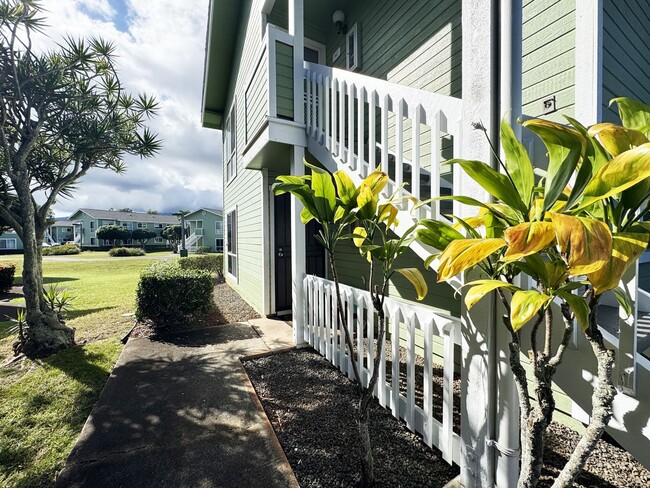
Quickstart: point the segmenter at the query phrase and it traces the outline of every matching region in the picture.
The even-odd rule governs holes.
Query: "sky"
[[[128,207],[135,211],[155,210],[161,213],[169,213],[181,209],[222,208],[221,131],[201,128],[201,106],[208,0],[44,0],[45,35],[34,38],[37,49],[50,48],[66,35],[88,38],[98,35],[116,45],[118,74],[125,89],[134,94],[143,92],[155,96],[159,103],[159,114],[149,125],[163,141],[162,150],[153,158],[126,157],[127,170],[125,175],[118,175],[107,170],[93,169],[81,179],[72,199],[59,198],[53,209],[57,217],[67,216],[79,208],[115,209]]]

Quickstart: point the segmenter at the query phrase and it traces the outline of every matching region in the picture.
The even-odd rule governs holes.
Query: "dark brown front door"
[[[276,196],[274,201],[275,249],[275,308],[277,314],[290,313],[292,306],[291,249],[290,194]],[[306,270],[307,274],[325,277],[325,255],[323,247],[319,244],[315,237],[321,227],[317,222],[312,221],[305,226],[306,240]]]

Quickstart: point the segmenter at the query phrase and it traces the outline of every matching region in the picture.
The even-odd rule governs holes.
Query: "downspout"
[[[519,472],[518,462],[519,429],[517,423],[519,418],[517,394],[509,370],[506,364],[506,376],[499,375],[499,348],[498,331],[503,329],[499,312],[500,307],[496,296],[494,295],[495,327],[489,329],[487,334],[488,348],[488,389],[489,393],[487,435],[488,479],[492,480],[496,487],[516,486]],[[499,22],[499,33],[495,36],[497,47],[494,51],[494,65],[498,66],[496,82],[500,99],[495,100],[495,120],[490,125],[493,129],[489,138],[500,146],[500,124],[502,116],[511,125],[517,138],[521,139],[521,126],[516,122],[522,112],[522,0],[501,0],[492,4]],[[517,411],[497,417],[499,411],[503,412],[507,403]],[[500,171],[498,163],[494,157],[491,164],[495,170]],[[496,454],[497,450],[504,456],[504,460],[498,461]],[[499,154],[503,161],[505,156],[502,149]]]

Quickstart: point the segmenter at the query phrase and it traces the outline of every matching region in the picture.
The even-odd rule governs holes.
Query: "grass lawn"
[[[168,253],[153,253],[144,257],[109,258],[106,253],[85,252],[79,255],[46,257],[43,262],[45,283],[57,283],[59,287],[69,289],[75,297],[73,308],[68,315],[68,324],[76,329],[76,341],[80,345],[40,361],[23,360],[9,367],[0,368],[0,486],[22,487],[51,486],[57,472],[61,468],[116,361],[123,347],[119,340],[133,324],[134,296],[140,272],[144,266],[156,259],[172,256]],[[16,337],[7,335],[8,322],[2,322],[0,326],[0,364],[11,358],[11,345]],[[22,270],[22,256],[3,256],[0,260],[17,262],[17,278]]]

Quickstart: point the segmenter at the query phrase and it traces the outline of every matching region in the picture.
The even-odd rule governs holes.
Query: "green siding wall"
[[[244,100],[245,108],[245,125],[246,133],[245,137],[246,143],[250,142],[260,128],[264,123],[268,114],[268,52],[264,50],[258,62],[250,82],[246,88]]]
[[[523,38],[522,81],[523,91],[522,95],[523,113],[528,116],[537,117],[543,115],[543,100],[555,95],[557,112],[543,117],[553,120],[563,122],[562,114],[573,115],[575,94],[575,0],[556,0],[552,1],[524,0],[522,34]]]
[[[650,103],[650,58],[647,53],[650,45],[650,3],[646,0],[603,0],[603,121],[620,122],[616,106],[608,107],[609,101],[616,97],[625,96]]]
[[[276,80],[277,78],[276,91],[277,115],[282,118],[293,119],[293,49],[293,47],[276,40]]]

